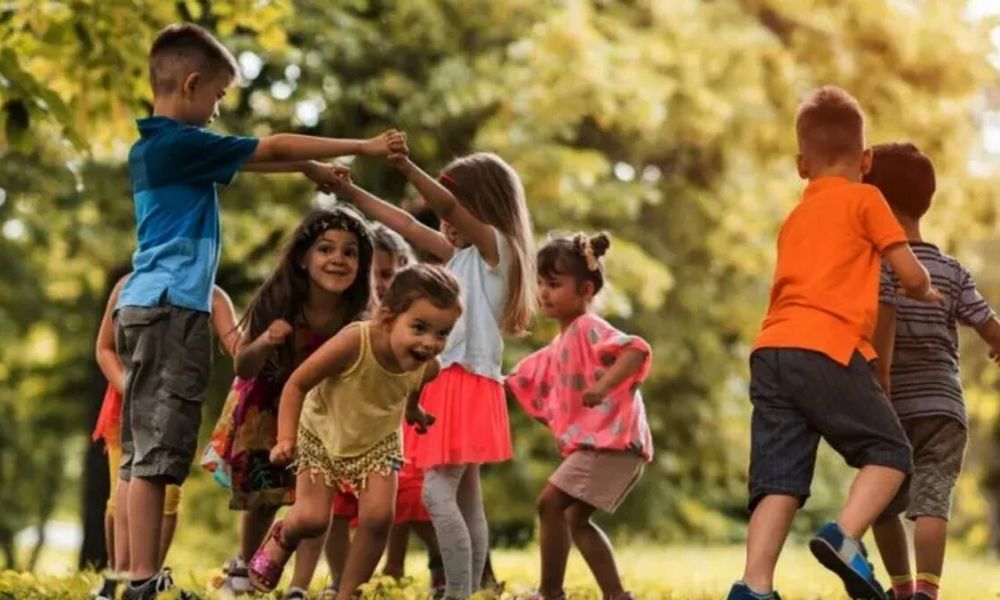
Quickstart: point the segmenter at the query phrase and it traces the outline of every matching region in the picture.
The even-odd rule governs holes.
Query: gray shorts
[[[155,307],[122,307],[114,316],[118,352],[125,369],[121,441],[123,454],[120,469],[120,478],[128,482],[133,476],[141,478],[163,478],[172,483],[180,484],[186,478],[195,454],[201,417],[201,408],[209,381],[212,342],[207,313],[167,305]]]
[[[753,407],[751,430],[750,501],[751,511],[763,497],[772,494],[796,496],[803,505],[810,494],[819,440],[823,439],[854,468],[872,465],[891,467],[909,475],[912,469],[911,448],[894,410],[876,380],[873,371],[860,353],[855,352],[846,367],[821,353],[791,348],[764,348],[752,353],[750,394]]]
[[[953,492],[962,469],[968,437],[966,426],[954,418],[946,416],[926,416],[902,420],[902,425],[913,447],[914,469],[912,476],[906,482],[892,505],[882,517],[894,516],[904,511],[909,519],[928,516],[948,520],[951,515]]]

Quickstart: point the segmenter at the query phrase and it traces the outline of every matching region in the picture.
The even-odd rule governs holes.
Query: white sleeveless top
[[[496,239],[499,260],[496,266],[492,267],[486,262],[476,246],[471,245],[456,252],[446,266],[454,274],[461,284],[464,309],[460,318],[451,332],[445,349],[440,357],[442,369],[454,364],[460,365],[470,372],[502,383],[501,364],[504,344],[500,330],[500,326],[508,291],[508,274],[512,259],[511,249],[503,235],[496,229],[491,227]]]

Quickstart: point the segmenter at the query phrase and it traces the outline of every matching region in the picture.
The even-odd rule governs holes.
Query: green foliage
[[[62,464],[62,439],[87,430],[80,394],[100,394],[92,380],[92,342],[110,273],[127,261],[135,241],[124,154],[135,134],[131,121],[149,109],[144,52],[158,27],[185,17],[217,31],[237,56],[259,57],[263,68],[230,94],[221,127],[242,134],[294,131],[342,137],[368,136],[393,125],[408,130],[415,159],[432,171],[457,154],[490,149],[509,159],[524,179],[536,231],[605,229],[615,237],[608,258],[610,285],[602,306],[614,323],[649,340],[655,348],[653,373],[644,390],[657,452],[639,487],[613,521],[620,536],[669,540],[741,539],[748,443],[747,353],[766,306],[776,229],[802,189],[794,174],[793,114],[799,98],[816,85],[835,82],[855,93],[868,112],[871,142],[908,138],[930,153],[938,169],[940,191],[928,219],[927,236],[985,272],[986,240],[996,232],[995,176],[969,173],[969,159],[976,151],[978,98],[998,80],[987,60],[989,23],[965,19],[961,2],[934,0],[918,3],[860,0],[739,0],[731,2],[641,2],[487,0],[232,2],[79,2],[15,3],[0,15],[0,76],[7,135],[0,137],[1,226],[19,222],[24,233],[0,238],[0,258],[5,266],[0,296],[0,413],[7,429],[0,436],[0,542],[26,521],[47,488],[45,465]],[[220,281],[243,307],[252,288],[270,268],[277,244],[312,199],[307,184],[294,178],[245,175],[222,193],[224,246]],[[512,408],[517,460],[489,469],[485,485],[490,520],[506,540],[520,541],[533,524],[533,497],[557,461],[550,435]],[[956,529],[972,543],[985,545],[984,513],[976,482],[993,447],[984,438],[998,414],[994,372],[976,358],[965,372],[975,435],[969,476],[961,485]],[[847,472],[829,457],[821,464],[804,527],[835,509]],[[408,194],[401,178],[379,161],[353,161],[357,181],[392,200]],[[218,525],[232,523],[219,494],[200,482],[189,492],[202,498],[190,519]],[[510,341],[507,363],[548,340],[554,328],[540,320],[531,339]],[[204,422],[210,427],[224,397],[229,370],[220,363]],[[1000,303],[997,284],[986,291]]]

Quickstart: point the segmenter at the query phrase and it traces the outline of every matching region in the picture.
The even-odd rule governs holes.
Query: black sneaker
[[[122,600],[155,600],[158,594],[170,590],[177,589],[172,579],[171,573],[169,569],[165,569],[150,579],[140,586],[135,587],[130,583],[125,586],[122,596]],[[198,596],[186,591],[180,590],[180,600],[199,600]]]
[[[115,600],[117,588],[121,584],[125,582],[122,579],[115,575],[108,573],[103,573],[101,579],[100,587],[90,595],[90,600]]]

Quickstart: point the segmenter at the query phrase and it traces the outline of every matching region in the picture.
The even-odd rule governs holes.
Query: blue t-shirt
[[[219,259],[221,238],[216,184],[228,184],[259,144],[257,138],[219,135],[200,127],[184,124],[165,117],[152,117],[137,120],[140,139],[132,147],[128,156],[137,225],[138,246],[133,258],[133,274],[122,289],[117,306],[153,307],[165,302],[171,305],[210,313],[212,291]]]

